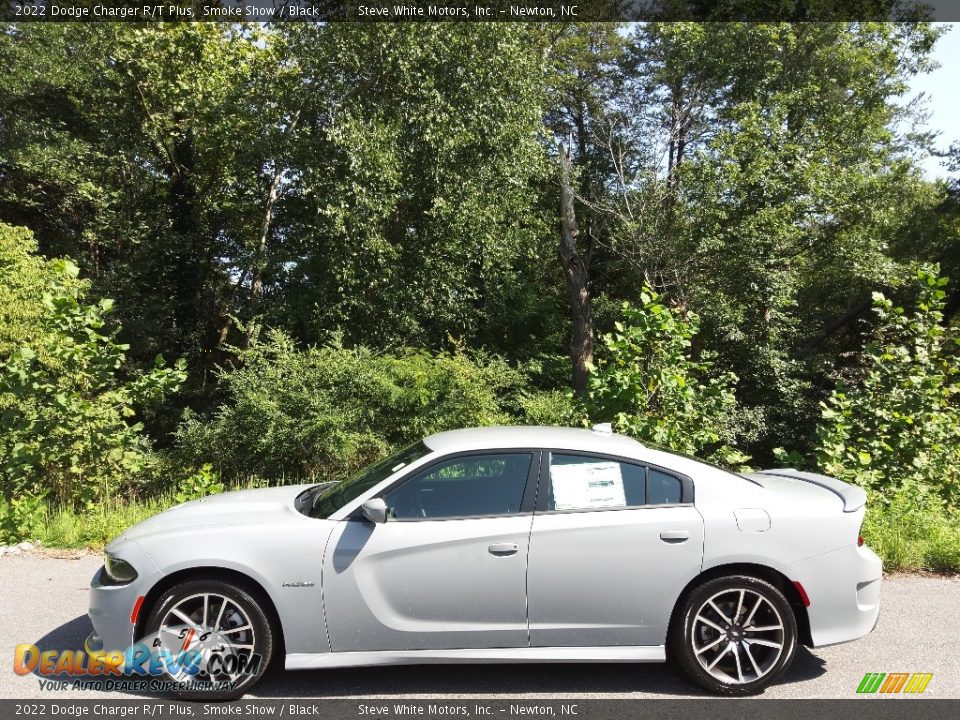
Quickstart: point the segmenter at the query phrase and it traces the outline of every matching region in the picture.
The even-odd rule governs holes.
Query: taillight
[[[797,591],[800,598],[802,602],[805,607],[810,607],[811,603],[806,591],[802,585],[799,581],[794,581],[793,584]]]
[[[862,547],[865,543],[865,541],[862,535],[858,535],[857,543],[858,547]]]

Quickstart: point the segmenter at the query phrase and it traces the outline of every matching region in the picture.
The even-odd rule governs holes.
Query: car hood
[[[286,522],[303,517],[294,506],[294,499],[305,490],[317,484],[317,483],[227,492],[184,503],[158,514],[131,527],[113,542],[137,540],[150,535],[200,527],[205,528],[228,525],[260,525]]]

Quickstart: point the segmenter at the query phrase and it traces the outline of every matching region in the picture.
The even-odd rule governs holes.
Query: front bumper
[[[126,651],[134,642],[135,624],[132,620],[132,614],[138,599],[146,594],[162,575],[149,557],[134,542],[124,544],[122,553],[116,554],[132,564],[139,576],[130,583],[122,585],[104,584],[102,575],[103,567],[99,569],[90,583],[88,616],[95,631],[86,641],[91,644],[99,643],[101,651]]]
[[[797,563],[790,567],[791,579],[801,582],[811,602],[807,609],[813,646],[819,647],[847,642],[863,637],[873,630],[879,618],[882,574],[882,561],[869,547],[852,545]]]

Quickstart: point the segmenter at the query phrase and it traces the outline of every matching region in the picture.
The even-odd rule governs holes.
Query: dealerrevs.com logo
[[[41,688],[50,690],[69,689],[172,691],[225,691],[242,684],[244,678],[257,675],[263,658],[248,647],[238,647],[221,635],[209,632],[197,632],[192,628],[184,628],[182,632],[169,637],[150,636],[122,651],[41,650],[34,644],[17,644],[14,653],[14,672],[19,675],[34,674],[41,678]]]
[[[919,694],[924,692],[933,677],[933,673],[866,673],[857,688],[857,694]]]

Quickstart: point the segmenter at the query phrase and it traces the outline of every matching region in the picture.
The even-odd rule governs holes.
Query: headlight
[[[119,584],[123,584],[128,583],[136,579],[137,574],[133,567],[125,561],[106,554],[104,562],[104,568],[107,578],[113,582]]]

